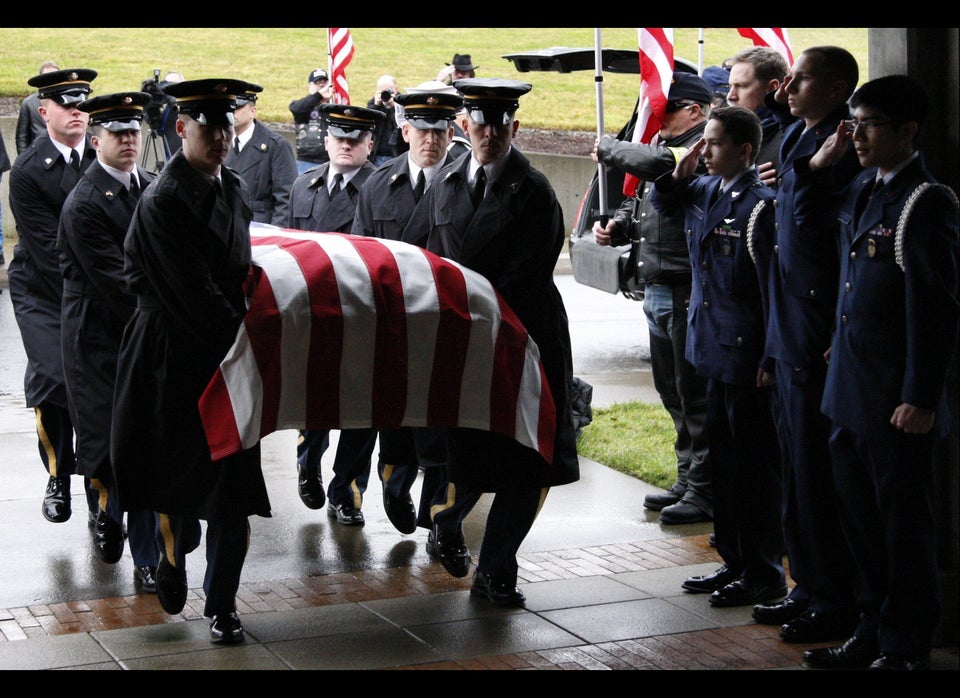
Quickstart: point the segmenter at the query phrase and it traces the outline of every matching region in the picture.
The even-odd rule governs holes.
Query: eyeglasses
[[[855,132],[858,127],[863,127],[864,129],[872,131],[879,127],[892,123],[892,120],[861,120],[854,119],[846,121],[848,131],[852,133]]]
[[[669,114],[691,107],[695,105],[695,103],[683,103],[674,101],[670,101],[666,103],[665,113]]]

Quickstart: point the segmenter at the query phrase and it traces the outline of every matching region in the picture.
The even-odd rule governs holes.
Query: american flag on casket
[[[274,431],[291,428],[395,428],[403,426],[468,427],[500,433],[537,450],[551,463],[557,415],[536,344],[511,309],[482,275],[411,244],[362,236],[283,229],[255,223],[250,227],[253,265],[248,290],[249,310],[233,345],[200,399],[200,411],[212,457],[216,460],[249,447]]]

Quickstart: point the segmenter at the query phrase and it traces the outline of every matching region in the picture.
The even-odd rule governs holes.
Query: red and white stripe
[[[640,87],[638,115],[631,141],[635,143],[651,144],[657,142],[658,134],[663,122],[670,85],[672,81],[674,68],[673,28],[639,28],[638,32],[640,73]],[[623,191],[625,196],[634,196],[639,182],[639,178],[627,173],[624,180]]]
[[[346,75],[346,68],[354,56],[354,46],[350,30],[346,28],[328,28],[328,48],[330,59],[330,69],[331,81],[334,91],[333,102],[339,104],[350,104],[349,90]]]
[[[217,459],[251,446],[273,431],[290,428],[395,428],[403,426],[468,427],[502,434],[539,451],[546,460],[552,462],[556,414],[537,346],[515,314],[483,276],[411,244],[360,236],[287,230],[254,224],[250,227],[253,256],[249,310],[233,346],[201,398],[200,409],[212,456]]]
[[[751,39],[755,46],[766,46],[772,48],[780,53],[786,59],[788,66],[792,66],[793,62],[793,57],[788,34],[787,29],[783,28],[738,28],[738,33],[742,36]]]

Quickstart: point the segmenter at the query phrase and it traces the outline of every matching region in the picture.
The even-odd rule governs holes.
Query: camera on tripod
[[[156,67],[152,78],[142,82],[141,91],[148,93],[151,97],[151,101],[145,108],[145,117],[151,129],[159,132],[163,130],[163,113],[166,106],[176,101],[166,94],[164,89],[169,83],[160,80],[160,69]]]

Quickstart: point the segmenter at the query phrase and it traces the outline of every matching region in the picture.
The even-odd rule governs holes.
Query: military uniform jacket
[[[685,354],[700,376],[746,387],[755,387],[758,367],[771,371],[774,365],[765,355],[765,321],[763,295],[756,266],[749,249],[749,236],[772,237],[774,230],[774,191],[760,182],[755,168],[750,168],[712,204],[721,181],[720,176],[704,175],[675,184],[670,171],[658,178],[651,194],[652,205],[663,215],[674,216],[683,213],[693,278],[688,317]]]
[[[640,280],[645,283],[663,283],[673,285],[688,285],[691,281],[690,262],[682,216],[659,216],[649,199],[653,182],[664,173],[672,171],[682,154],[702,137],[707,122],[702,122],[685,133],[655,145],[630,143],[608,138],[601,139],[598,155],[604,164],[613,166],[641,179],[636,197],[627,197],[613,218],[619,223],[618,231],[622,237],[611,242],[618,245],[628,243],[630,235],[641,241],[638,262]],[[696,174],[703,174],[706,170],[702,160],[697,167]]]
[[[138,306],[125,328],[118,359],[111,453],[120,504],[124,510],[148,509],[164,513],[211,517],[269,515],[269,502],[260,466],[260,444],[221,461],[211,462],[197,402],[233,342],[246,312],[244,285],[250,271],[251,255],[249,225],[252,215],[246,204],[243,181],[228,168],[220,168],[224,191],[219,197],[210,181],[188,163],[182,150],[173,156],[154,183],[143,193],[130,225],[124,246],[126,283],[138,297]]]
[[[123,242],[137,199],[96,161],[86,171],[65,201],[60,219],[58,238],[61,270],[64,278],[61,330],[64,371],[72,420],[77,432],[77,455],[88,476],[112,482],[109,461],[111,411],[116,373],[116,360],[124,327],[136,304],[135,296],[127,289],[123,279]],[[141,189],[145,188],[155,176],[137,167]]]
[[[404,153],[385,164],[369,177],[361,189],[352,229],[352,233],[385,239],[402,241],[422,247],[426,246],[428,227],[427,197],[423,196],[419,203],[415,200],[410,174],[408,154]],[[447,154],[444,165],[452,163],[454,159]]]
[[[562,298],[553,281],[553,272],[566,235],[561,212],[554,191],[543,174],[531,167],[528,159],[513,147],[503,172],[488,187],[489,191],[475,212],[468,193],[467,178],[471,154],[464,155],[438,173],[423,199],[428,200],[430,228],[427,249],[459,263],[483,275],[505,299],[537,343],[556,407],[557,425],[554,461],[548,464],[537,452],[503,436],[477,430],[459,429],[450,430],[449,480],[474,490],[491,491],[513,484],[549,486],[577,481],[579,472],[570,393],[573,376],[568,321]]]
[[[795,164],[800,157],[808,160],[821,146],[828,136],[835,132],[839,121],[850,117],[845,104],[806,131],[803,119],[794,121],[784,131],[781,146],[777,193],[774,277],[771,288],[771,312],[768,330],[768,346],[771,354],[800,370],[814,362],[821,362],[830,341],[830,332],[837,295],[837,281],[839,270],[839,253],[837,247],[838,226],[834,209],[826,205],[818,190],[795,170]]]
[[[290,189],[298,174],[293,150],[283,137],[275,133],[258,121],[253,122],[253,135],[238,155],[231,150],[225,163],[245,180],[254,221],[284,227],[288,225]]]
[[[839,297],[835,317],[835,329],[821,410],[838,426],[862,434],[891,430],[889,422],[895,408],[903,402],[936,411],[934,431],[942,436],[949,432],[951,424],[946,398],[946,377],[958,330],[958,212],[956,196],[939,186],[924,191],[915,201],[900,236],[897,227],[906,204],[921,185],[935,181],[919,157],[904,168],[881,190],[870,197],[877,170],[871,167],[855,179],[839,215],[842,254]],[[856,213],[861,206],[863,211],[858,220]]]
[[[331,200],[328,191],[328,177],[335,176],[330,171],[330,162],[309,169],[295,180],[291,195],[289,228],[308,231],[351,233],[360,188],[377,168],[367,160],[342,191]]]
[[[64,408],[68,408],[60,346],[62,279],[56,242],[60,214],[64,201],[80,177],[68,165],[47,134],[43,134],[26,150],[18,156],[10,172],[9,199],[11,210],[16,220],[18,239],[13,258],[8,265],[9,286],[15,314],[20,330],[27,358],[24,386],[27,407],[32,407],[46,401]],[[81,150],[81,173],[97,159],[88,134]]]

